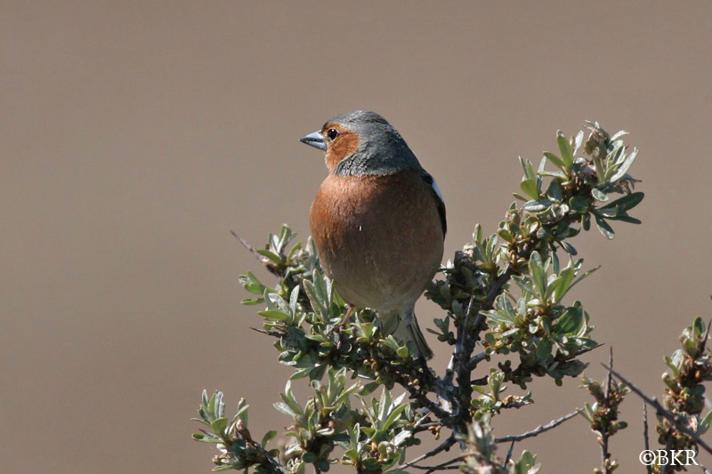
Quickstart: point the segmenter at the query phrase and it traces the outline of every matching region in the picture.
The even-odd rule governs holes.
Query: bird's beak
[[[323,151],[325,151],[327,147],[321,134],[321,131],[316,131],[306,135],[300,139],[300,143],[301,142],[308,145]]]

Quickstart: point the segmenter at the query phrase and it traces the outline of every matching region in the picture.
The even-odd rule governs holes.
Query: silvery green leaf
[[[601,214],[607,217],[612,217],[634,208],[644,199],[644,192],[633,192],[635,193],[628,194],[596,210]]]
[[[624,177],[630,168],[637,158],[638,150],[637,148],[634,148],[631,153],[627,156],[623,162],[613,175],[610,177],[609,182],[613,183]]]
[[[407,440],[411,438],[412,436],[412,432],[407,430],[403,430],[398,433],[393,439],[393,444],[397,446],[399,446]],[[393,471],[388,471],[391,472]]]
[[[249,292],[261,296],[263,295],[266,288],[257,278],[252,272],[249,272],[243,275],[240,275],[238,282]]]
[[[562,160],[566,166],[567,169],[571,168],[574,161],[573,151],[569,140],[561,131],[557,131],[557,141],[559,148]]]
[[[576,334],[580,332],[581,326],[585,323],[585,319],[582,308],[579,306],[574,306],[566,309],[564,313],[554,324],[554,328],[557,333],[564,335]]]
[[[388,415],[383,424],[382,430],[386,431],[393,425],[403,412],[407,405],[399,405],[392,410]]]
[[[549,161],[555,165],[555,166],[563,171],[564,171],[568,170],[563,160],[556,155],[552,153],[548,152],[544,152],[544,157]]]
[[[600,233],[609,239],[614,239],[614,232],[610,225],[602,218],[598,214],[595,218],[596,225]]]
[[[711,410],[703,417],[698,426],[697,433],[701,435],[702,434],[706,433],[712,424],[712,410]]]
[[[583,130],[579,130],[574,139],[574,141],[573,154],[576,155],[581,148],[582,145],[584,140],[584,134]]]
[[[535,213],[543,211],[551,204],[550,201],[541,199],[539,200],[531,200],[526,203],[523,207],[523,209],[529,212]]]
[[[546,293],[546,275],[543,262],[539,253],[535,251],[532,254],[529,261],[529,267],[531,278],[538,295],[543,298]]]
[[[277,254],[271,251],[264,249],[257,249],[256,252],[261,255],[265,257],[271,261],[276,264],[280,264],[282,260],[282,258]]]
[[[610,142],[614,142],[629,134],[630,133],[624,130],[621,130],[617,132],[612,136],[611,136],[609,140]]]
[[[227,427],[228,422],[227,418],[223,417],[222,417],[215,419],[211,424],[211,428],[215,434],[222,434],[225,430]]]
[[[273,430],[269,430],[271,431],[266,432],[262,439],[260,444],[264,449],[269,442],[269,441],[273,439],[277,434],[277,432]]]
[[[300,289],[299,285],[296,285],[293,289],[290,295],[289,307],[291,315],[295,315],[297,311],[298,298],[299,296]]]
[[[604,202],[608,200],[608,195],[597,188],[592,188],[591,193],[591,194],[596,200]]]
[[[539,195],[538,190],[536,178],[528,179],[523,178],[520,184],[522,191],[527,195],[534,199],[538,199]]]
[[[274,321],[284,321],[289,319],[289,315],[281,311],[277,310],[265,310],[257,313],[266,319]]]

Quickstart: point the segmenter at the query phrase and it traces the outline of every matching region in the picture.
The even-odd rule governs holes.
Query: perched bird
[[[333,281],[338,292],[351,305],[361,308],[367,307],[376,311],[385,330],[401,342],[405,342],[417,358],[433,356],[414,316],[414,304],[441,264],[446,226],[445,207],[441,193],[432,176],[426,172],[399,133],[381,116],[373,112],[359,110],[335,117],[326,122],[320,130],[304,136],[300,141],[325,152],[325,161],[329,172],[310,208],[310,226],[323,269]]]

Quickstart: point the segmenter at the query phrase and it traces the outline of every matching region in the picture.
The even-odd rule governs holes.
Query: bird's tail
[[[420,329],[412,308],[396,316],[397,324],[391,333],[398,341],[406,343],[412,353],[417,357],[423,357],[429,360],[433,355],[423,334]]]

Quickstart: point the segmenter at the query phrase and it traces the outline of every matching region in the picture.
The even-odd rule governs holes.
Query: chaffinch
[[[320,130],[304,136],[300,141],[325,152],[325,161],[329,172],[310,208],[310,226],[324,272],[332,279],[339,294],[352,306],[375,309],[385,330],[407,344],[417,357],[430,358],[432,354],[415,318],[414,304],[439,267],[442,258],[446,223],[445,207],[441,193],[433,177],[424,170],[400,134],[382,117],[374,112],[355,111],[329,119]]]

